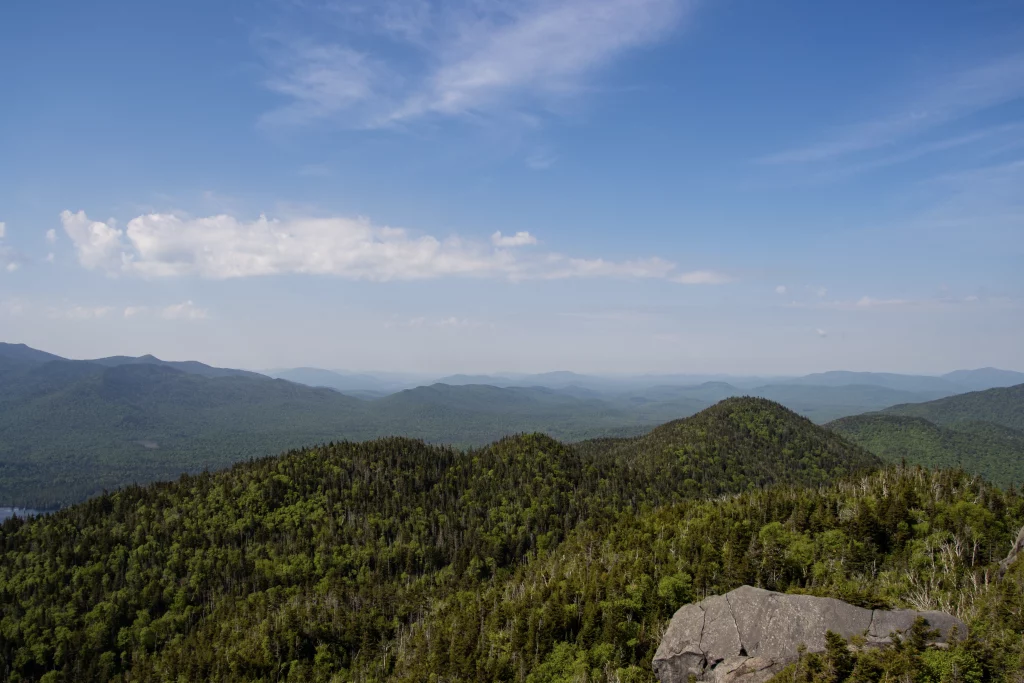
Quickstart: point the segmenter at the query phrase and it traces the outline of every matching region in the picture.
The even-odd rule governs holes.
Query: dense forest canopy
[[[962,422],[989,422],[1017,430],[1024,430],[1024,384],[1019,384],[1014,386],[990,389],[952,396],[928,402],[893,406],[883,411],[889,414],[921,417],[939,425],[952,426]]]
[[[164,680],[653,681],[649,662],[670,614],[682,603],[746,583],[840,597],[861,604],[947,609],[972,622],[979,637],[964,654],[983,661],[985,680],[1000,680],[997,667],[1019,665],[1023,577],[1016,567],[1000,582],[994,570],[1024,518],[1022,498],[961,473],[879,468],[875,457],[778,405],[759,399],[730,399],[694,417],[669,424],[642,438],[600,440],[571,447],[541,435],[520,435],[468,453],[403,439],[331,444],[164,484],[127,488],[31,521],[9,520],[0,527],[0,665],[10,680]]]
[[[826,425],[889,462],[897,463],[904,461],[929,467],[961,467],[1002,486],[1024,483],[1024,385],[1005,388],[996,388],[954,396],[926,403],[897,405],[880,412],[841,418]]]
[[[866,448],[888,462],[897,463],[904,461],[930,467],[959,467],[981,475],[991,482],[1004,486],[1024,482],[1024,432],[988,422],[957,422],[954,427],[940,426],[919,417],[883,414],[869,414],[845,418],[829,423],[828,427]]]

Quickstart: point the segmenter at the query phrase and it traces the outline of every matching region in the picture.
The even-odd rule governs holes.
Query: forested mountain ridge
[[[956,395],[928,402],[893,406],[886,409],[884,413],[921,417],[939,425],[953,426],[958,422],[988,422],[1019,430],[1024,431],[1024,383],[1009,387],[995,388]]]
[[[897,405],[880,412],[841,418],[826,425],[881,457],[888,462],[906,461],[932,467],[960,467],[983,476],[1000,485],[1019,484],[1024,481],[1024,384],[963,394],[925,403]]]
[[[608,439],[575,448],[541,435],[522,435],[465,453],[406,439],[332,444],[238,465],[229,470],[105,494],[45,517],[0,524],[0,668],[10,680],[499,681],[550,683],[574,680],[651,682],[652,655],[670,614],[682,603],[746,583],[837,596],[859,604],[943,608],[969,620],[980,637],[963,656],[984,660],[986,682],[1020,662],[1024,582],[1019,564],[1000,582],[994,570],[1024,517],[1022,499],[959,473],[872,469],[872,456],[780,406],[758,399],[733,399],[639,439]],[[752,457],[743,473],[720,481],[713,476],[723,458]]]
[[[539,388],[435,385],[405,391],[372,401],[253,374],[213,369],[201,364],[149,362],[144,359],[102,359],[98,362],[0,356],[0,504],[44,508],[67,504],[126,484],[172,479],[184,472],[194,473],[304,445],[343,439],[359,440],[398,434],[464,447],[480,446],[511,433],[542,431],[564,440],[639,434],[661,422],[699,411],[706,403],[685,398],[637,405],[613,404],[578,393]]]
[[[213,367],[197,361],[165,361],[148,354],[139,357],[125,356],[113,356],[83,361],[111,367],[130,364],[151,365],[159,365],[173,368],[189,374],[195,374],[207,377],[240,376],[264,377],[258,373],[239,369]],[[24,344],[13,344],[0,342],[0,357],[14,361],[32,363],[44,363],[53,361],[78,362],[50,353],[31,348]]]
[[[185,472],[195,473],[309,444],[400,435],[466,448],[482,446],[511,433],[543,432],[567,442],[600,437],[635,436],[669,420],[689,416],[726,397],[749,392],[777,401],[816,420],[857,413],[926,395],[876,386],[765,385],[746,390],[721,381],[688,386],[659,386],[613,395],[571,383],[588,377],[571,373],[551,373],[518,379],[561,383],[559,389],[536,386],[428,385],[379,397],[371,393],[354,397],[232,369],[216,368],[192,361],[166,362],[148,355],[137,358],[118,356],[90,361],[71,361],[21,345],[0,344],[0,505],[52,508],[128,484],[172,479]],[[908,453],[908,460],[929,463],[941,462],[932,455]],[[836,381],[861,377],[864,373],[825,373]]]
[[[206,377],[155,364],[127,364],[110,367],[83,361],[55,361],[12,368],[9,360],[0,359],[0,503],[44,507],[71,502],[129,483],[177,478],[182,472],[197,472],[285,449],[298,443],[318,443],[344,431],[350,416],[362,410],[363,402],[327,389],[313,389],[283,381],[244,376]]]
[[[1004,486],[1024,482],[1024,432],[988,422],[956,422],[954,428],[937,425],[920,417],[875,413],[839,419],[826,425],[890,463],[905,461],[930,467],[959,467],[982,476],[994,483]]]
[[[0,358],[7,358],[18,361],[41,362],[45,362],[53,360],[66,360],[59,356],[33,348],[21,343],[16,344],[0,342]]]
[[[0,665],[21,677],[36,678],[51,671],[57,680],[103,680],[130,671],[133,680],[178,678],[268,680],[310,677],[318,667],[370,677],[388,651],[433,610],[460,592],[504,581],[528,560],[554,550],[579,528],[606,529],[617,519],[665,500],[742,491],[765,483],[795,481],[818,486],[825,477],[870,470],[878,461],[793,413],[768,401],[733,399],[694,418],[693,430],[675,423],[654,442],[665,450],[653,454],[644,449],[575,449],[541,435],[523,435],[466,453],[405,439],[335,444],[242,464],[220,473],[186,477],[175,483],[126,488],[29,522],[10,520],[0,527],[0,604],[7,606],[0,627]],[[754,449],[764,457],[728,480],[680,478],[642,465],[668,455],[681,464],[680,472],[713,471],[724,439]],[[299,623],[312,631],[297,642],[289,630]],[[822,453],[800,451],[805,445]]]
[[[880,461],[868,452],[853,446],[841,437],[766,399],[746,397],[726,399],[692,417],[671,422],[656,428],[644,436],[628,439],[607,439],[580,443],[579,449],[591,457],[607,457],[624,464],[627,470],[641,472],[643,481],[656,482],[667,479],[680,491],[694,495],[699,492],[715,494],[784,481],[813,485],[828,482],[830,478],[877,467]],[[783,479],[776,476],[779,471],[788,473]],[[659,494],[653,499],[664,502]]]

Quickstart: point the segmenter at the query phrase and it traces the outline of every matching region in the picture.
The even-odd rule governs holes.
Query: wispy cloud
[[[162,317],[169,320],[200,320],[208,318],[209,314],[207,310],[196,306],[191,300],[168,306],[162,309],[161,314]]]
[[[531,245],[535,245],[537,242],[536,238],[527,231],[520,231],[512,235],[504,236],[500,231],[496,231],[491,237],[492,244],[501,247],[513,247]]]
[[[417,316],[403,321],[398,321],[392,320],[385,323],[385,327],[389,328],[398,327],[425,328],[477,328],[484,327],[485,323],[455,316],[450,316],[436,319],[423,316]]]
[[[887,310],[932,309],[988,303],[999,304],[1009,303],[1004,299],[991,299],[985,300],[975,295],[967,296],[947,296],[915,299],[905,298],[878,298],[867,296],[863,296],[857,299],[843,300],[828,300],[805,302],[793,301],[786,305],[791,308],[799,308],[852,311]]]
[[[4,239],[6,235],[6,223],[0,220],[0,268],[2,268],[7,272],[12,273],[20,268],[21,261],[14,249],[4,244]]]
[[[951,73],[933,83],[930,87],[907,100],[902,108],[889,114],[843,127],[813,144],[773,154],[758,160],[766,164],[800,164],[831,161],[872,150],[880,150],[908,140],[940,126],[1024,96],[1024,53],[1018,53]],[[910,156],[898,155],[877,163],[893,163],[941,149],[969,143],[985,136],[982,132],[931,143],[910,151]]]
[[[536,244],[536,238],[525,230],[508,236],[495,232],[488,244],[452,236],[442,240],[430,235],[416,235],[405,229],[376,225],[365,218],[338,217],[240,220],[226,214],[195,219],[173,214],[146,214],[130,220],[123,231],[107,223],[90,220],[84,212],[64,211],[60,217],[84,268],[113,274],[128,274],[151,278],[193,276],[222,279],[283,274],[329,275],[351,279],[375,281],[428,279],[455,276],[490,277],[514,281],[525,280],[605,277],[666,280],[684,284],[721,284],[731,280],[727,275],[706,269],[680,273],[674,263],[656,257],[614,261],[601,258],[579,258],[551,252],[510,248]]]
[[[1024,158],[1009,162],[940,175],[927,181],[926,186],[936,194],[937,201],[910,224],[933,233],[939,231],[960,234],[976,243],[987,240],[995,247],[1003,249],[1020,249],[1024,243]]]
[[[387,66],[378,62],[371,56],[344,46],[316,44],[303,40],[265,42],[270,76],[263,82],[267,88],[289,100],[289,104],[265,114],[262,120],[265,124],[298,125],[329,117],[357,106],[378,105],[375,101],[382,97],[381,86],[397,77],[389,73]]]
[[[385,126],[429,115],[450,116],[487,115],[510,108],[539,106],[550,100],[576,95],[588,88],[594,72],[629,50],[659,41],[676,27],[694,6],[692,0],[529,0],[517,4],[468,0],[441,4],[415,3],[340,3],[332,5],[346,19],[333,42],[274,38],[266,43],[268,75],[264,85],[290,102],[265,116],[266,123],[300,124],[323,119],[342,119],[354,126]],[[384,35],[391,44],[369,49],[366,33]]]
[[[57,319],[76,320],[88,320],[104,318],[108,316],[114,309],[110,306],[93,306],[72,305],[63,307],[50,307],[47,311],[48,317]]]
[[[123,317],[130,318],[146,313],[148,310],[148,306],[128,306],[124,308]]]
[[[698,285],[705,284],[712,285],[732,282],[732,278],[727,274],[715,271],[703,270],[680,273],[669,278],[674,282],[682,284]]]
[[[549,152],[542,150],[538,150],[528,156],[525,163],[530,169],[537,170],[544,170],[553,166],[558,160],[557,156]]]

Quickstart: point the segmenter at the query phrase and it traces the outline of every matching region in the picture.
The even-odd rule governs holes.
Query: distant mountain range
[[[325,386],[345,392],[378,392],[387,393],[437,383],[454,386],[485,385],[500,387],[544,387],[554,389],[586,389],[603,394],[627,394],[660,386],[694,386],[724,384],[732,387],[731,391],[743,393],[757,387],[783,385],[839,387],[852,385],[871,386],[912,393],[934,398],[990,388],[1010,386],[1024,383],[1024,373],[990,368],[956,371],[940,376],[863,372],[833,371],[797,377],[734,376],[720,375],[676,374],[616,376],[601,376],[562,371],[531,374],[456,374],[433,378],[423,376],[374,373],[354,373],[305,367],[270,371],[263,374],[313,386]]]
[[[758,385],[753,378],[678,385],[687,376],[673,375],[629,379],[603,378],[564,372],[506,377],[505,386],[468,382],[495,378],[457,376],[440,383],[397,390],[409,377],[334,372],[311,368],[277,371],[282,380],[243,370],[218,368],[192,361],[164,361],[152,356],[69,360],[19,344],[0,344],[0,505],[43,507],[70,502],[129,483],[166,479],[300,446],[345,439],[360,440],[388,435],[401,435],[463,447],[483,445],[510,434],[540,431],[566,441],[640,435],[653,426],[693,414],[721,400],[743,394],[772,399],[818,422],[904,404],[932,400],[952,393],[952,380],[869,373],[823,373],[815,385],[804,377]],[[957,382],[1005,381],[1016,373],[986,370],[955,373]],[[855,383],[869,379],[883,384]]]

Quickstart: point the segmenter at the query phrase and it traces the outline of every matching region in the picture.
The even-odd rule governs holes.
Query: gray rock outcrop
[[[1024,549],[1024,527],[1022,527],[1017,537],[1015,542],[1006,558],[1000,562],[1000,574],[1004,574],[1015,561]]]
[[[941,612],[919,612],[911,610],[873,610],[857,607],[837,599],[777,593],[744,585],[728,593],[683,606],[674,615],[653,659],[654,671],[661,683],[686,683],[692,674],[699,681],[714,683],[763,683],[798,657],[798,649],[802,644],[808,653],[825,651],[825,632],[832,631],[848,638],[857,635],[865,637],[867,645],[882,646],[892,643],[891,634],[907,632],[918,616],[924,617],[932,628],[940,632],[936,642],[947,643],[955,630],[961,639],[967,635],[966,625],[955,617]]]

